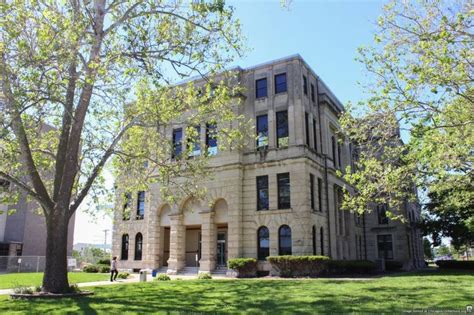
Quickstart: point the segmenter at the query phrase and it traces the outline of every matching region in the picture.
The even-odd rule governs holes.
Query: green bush
[[[318,276],[326,272],[329,259],[329,257],[323,256],[270,256],[266,258],[271,264],[273,269],[277,271],[281,277],[313,277]]]
[[[14,294],[33,294],[33,289],[29,287],[23,286],[18,286],[13,289]]]
[[[118,278],[122,279],[126,279],[131,275],[127,272],[120,272],[117,276]]]
[[[155,279],[157,281],[168,281],[172,279],[166,274],[158,274]]]
[[[100,259],[102,260],[98,260],[97,264],[100,265],[109,265],[110,267],[111,261],[110,259]]]
[[[470,270],[474,270],[474,261],[468,261],[448,260],[439,260],[435,262],[438,267],[444,269],[451,269]]]
[[[404,264],[398,261],[385,261],[385,269],[388,271],[398,271],[402,269],[403,265]]]
[[[212,279],[212,277],[210,273],[205,272],[203,273],[199,273],[198,275],[198,279],[201,280],[208,280]]]
[[[329,275],[343,275],[364,274],[370,274],[375,272],[376,266],[374,262],[363,260],[328,260],[327,273]]]
[[[228,260],[228,268],[236,271],[237,273],[237,277],[239,278],[250,277],[256,277],[257,275],[257,260],[253,258],[234,258]]]
[[[83,267],[83,272],[90,273],[98,273],[99,271],[99,266],[95,265],[88,265]]]
[[[110,271],[110,265],[97,265],[99,268],[99,272],[102,273],[109,273]]]

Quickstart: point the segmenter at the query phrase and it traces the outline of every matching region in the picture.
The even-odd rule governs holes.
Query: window
[[[256,98],[260,98],[267,97],[267,79],[265,78],[257,80],[256,81]]]
[[[206,142],[207,154],[210,156],[216,155],[218,150],[217,145],[217,134],[216,136],[217,130],[217,125],[215,124],[206,124]]]
[[[279,229],[279,255],[292,255],[292,245],[291,232],[291,228],[287,225],[282,225]]]
[[[130,219],[130,215],[131,201],[131,194],[129,193],[125,193],[124,196],[123,213],[123,220],[128,220]]]
[[[122,234],[121,254],[121,260],[128,260],[129,241],[129,237],[128,234],[124,234],[123,236]]]
[[[337,145],[338,151],[338,165],[340,169],[342,165],[341,160],[341,156],[342,146],[339,142]]]
[[[322,212],[322,187],[323,183],[321,178],[318,178],[318,201],[319,211]]]
[[[317,231],[316,233],[316,228],[313,224],[312,231],[312,241],[313,255],[316,255],[317,254],[316,241],[316,237]]]
[[[258,229],[257,235],[258,233],[258,245],[257,243],[258,249],[258,260],[266,260],[266,257],[270,256],[269,255],[269,231],[267,227],[263,226]]]
[[[332,157],[334,165],[335,167],[336,165],[336,140],[335,136],[333,136],[331,137],[332,145]]]
[[[378,221],[379,224],[388,224],[389,222],[389,220],[387,216],[387,205],[385,204],[381,205],[377,205],[377,209]]]
[[[306,145],[308,146],[310,145],[310,141],[309,124],[309,114],[307,113],[305,113],[305,124],[306,140]]]
[[[288,173],[285,173],[281,174],[277,174],[278,190],[278,208],[281,209],[287,209],[291,208],[290,195],[290,174]]]
[[[286,73],[282,73],[282,74],[275,75],[275,94],[282,93],[287,91],[287,86]]]
[[[145,192],[143,191],[139,191],[137,197],[137,219],[142,219],[144,218],[145,206]]]
[[[177,158],[181,155],[182,151],[182,128],[178,128],[180,129],[174,129],[173,132],[172,143],[173,141],[173,148],[172,157],[173,159]]]
[[[286,111],[281,111],[276,113],[277,135],[277,146],[278,148],[287,147],[289,142],[289,136],[288,138],[289,133],[288,126],[288,112]]]
[[[267,210],[269,209],[269,205],[268,184],[268,176],[259,176],[256,178],[257,192],[257,210]]]
[[[257,148],[265,147],[268,146],[268,116],[266,115],[259,115],[261,116],[257,116],[257,140],[256,144]]]
[[[317,153],[317,128],[316,121],[317,120],[313,119],[313,147]]]
[[[303,75],[303,89],[304,95],[307,95],[308,93],[307,78],[307,77]]]
[[[323,227],[321,227],[320,230],[320,243],[321,251],[321,255],[324,255],[324,234]]]
[[[311,209],[314,210],[315,210],[314,186],[314,175],[312,174],[310,174],[310,199]]]
[[[189,138],[187,142],[191,150],[189,152],[189,157],[193,157],[198,156],[201,154],[201,144],[200,139],[201,127],[199,126],[194,126],[194,130],[193,131],[191,127],[190,136],[186,137]]]
[[[141,233],[137,233],[136,235],[135,242],[135,253],[134,260],[142,260],[143,239],[143,237]]]
[[[379,258],[389,259],[393,259],[393,250],[392,235],[388,234],[386,235],[378,235],[377,238],[378,250],[378,254]]]
[[[314,103],[315,101],[315,89],[313,84],[311,84],[311,99]]]

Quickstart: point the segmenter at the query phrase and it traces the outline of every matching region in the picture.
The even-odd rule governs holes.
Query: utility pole
[[[107,234],[109,230],[110,229],[105,229],[103,230],[104,234],[104,252],[106,252],[107,238]]]

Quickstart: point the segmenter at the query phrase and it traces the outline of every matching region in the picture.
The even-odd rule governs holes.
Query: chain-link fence
[[[0,256],[0,273],[3,272],[11,273],[14,272],[43,272],[45,268],[45,256]],[[76,261],[73,257],[68,257],[68,270],[73,270],[76,266]]]

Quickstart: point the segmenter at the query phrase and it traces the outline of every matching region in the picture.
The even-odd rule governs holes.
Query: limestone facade
[[[191,198],[176,204],[167,204],[161,200],[158,186],[152,186],[145,192],[144,213],[143,218],[131,217],[128,221],[122,218],[122,199],[118,197],[113,230],[113,254],[121,259],[119,264],[122,269],[167,268],[168,273],[176,273],[186,267],[198,267],[200,271],[210,271],[225,266],[227,259],[237,257],[252,257],[257,258],[261,255],[279,255],[289,248],[292,255],[326,255],[336,259],[378,259],[377,235],[384,233],[388,227],[393,238],[393,260],[401,261],[407,269],[417,266],[422,259],[421,236],[414,226],[395,222],[378,228],[376,212],[359,217],[347,211],[339,210],[339,191],[344,185],[343,180],[335,174],[338,169],[342,171],[351,164],[352,145],[337,136],[339,127],[338,116],[344,107],[324,83],[298,54],[245,69],[239,69],[240,84],[246,89],[243,110],[246,116],[255,120],[262,115],[267,115],[268,139],[264,140],[266,146],[257,147],[258,141],[251,141],[249,146],[239,152],[219,152],[210,162],[215,174],[206,183],[208,194],[207,199],[212,201],[211,205]],[[268,192],[268,209],[257,210],[257,178],[261,176],[266,176]],[[278,129],[277,112],[287,111],[287,139],[282,139],[279,146],[277,134],[285,134],[284,130]],[[289,188],[290,204],[283,202],[286,190],[279,190],[286,184]],[[258,267],[268,271],[269,265],[262,258]],[[416,220],[419,216],[419,207],[414,206],[411,210]],[[283,91],[282,74],[286,74],[286,91]],[[132,195],[132,207],[137,204],[137,193]],[[262,85],[267,92],[262,94]],[[263,236],[259,239],[260,230]]]

